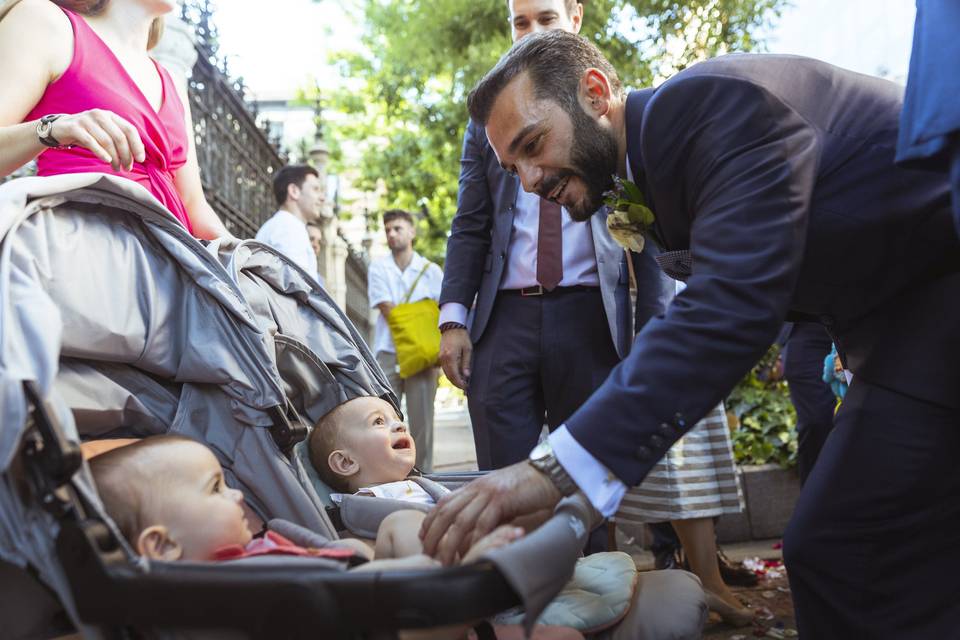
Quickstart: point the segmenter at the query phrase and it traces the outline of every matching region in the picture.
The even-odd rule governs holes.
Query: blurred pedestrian
[[[401,377],[401,365],[388,321],[392,312],[398,305],[426,300],[439,300],[443,272],[439,266],[427,260],[413,249],[416,232],[413,216],[407,211],[394,209],[384,212],[383,222],[390,254],[372,262],[368,271],[368,293],[370,306],[381,311],[375,325],[373,349],[375,356],[399,399],[405,396],[410,432],[417,445],[417,468],[424,472],[433,471],[434,407],[439,371],[435,361],[409,377]]]
[[[308,165],[288,165],[278,170],[273,183],[274,197],[279,208],[262,226],[255,236],[257,240],[269,245],[284,254],[320,283],[317,256],[306,225],[319,217],[325,198],[324,188],[316,169]]]

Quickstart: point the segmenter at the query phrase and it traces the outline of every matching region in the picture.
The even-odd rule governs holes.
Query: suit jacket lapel
[[[642,150],[643,119],[646,107],[656,91],[650,88],[630,92],[626,100],[625,117],[627,152],[634,183],[642,190],[648,205],[656,216],[657,210],[648,185]],[[657,217],[651,230],[661,247],[665,247],[663,232]]]

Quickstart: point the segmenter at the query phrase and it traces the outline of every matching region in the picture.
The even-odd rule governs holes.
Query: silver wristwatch
[[[536,469],[547,476],[563,496],[570,496],[578,490],[577,486],[556,458],[549,441],[545,440],[533,448],[527,461]]]
[[[36,133],[39,140],[43,145],[52,148],[58,148],[62,144],[55,138],[51,134],[53,123],[64,114],[51,114],[42,117],[39,121],[36,128]]]

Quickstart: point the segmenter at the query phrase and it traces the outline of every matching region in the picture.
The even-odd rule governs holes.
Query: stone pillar
[[[196,37],[192,26],[188,24],[171,12],[166,16],[163,36],[155,47],[150,51],[150,55],[168,70],[178,87],[185,91],[187,84],[187,79],[191,76],[193,67],[196,62],[198,55],[195,45]],[[188,97],[182,94],[181,98],[185,103]]]
[[[346,309],[346,287],[345,264],[348,251],[346,244],[338,235],[338,221],[332,217],[322,217],[318,222],[322,229],[323,239],[320,255],[318,255],[318,269],[324,280],[325,289],[342,309]]]

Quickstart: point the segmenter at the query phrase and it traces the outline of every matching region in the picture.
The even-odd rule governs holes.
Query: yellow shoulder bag
[[[427,298],[412,303],[408,302],[417,284],[431,263],[427,262],[407,291],[403,301],[392,309],[387,319],[394,343],[401,378],[407,378],[437,364],[439,354],[440,334],[438,326],[439,316],[439,307],[437,301]]]

